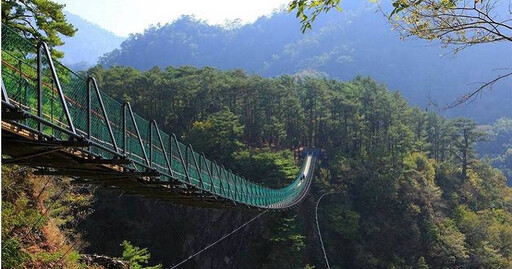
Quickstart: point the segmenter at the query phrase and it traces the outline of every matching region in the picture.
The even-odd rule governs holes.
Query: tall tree
[[[481,140],[484,136],[483,132],[478,131],[476,123],[472,120],[464,118],[454,119],[453,124],[456,129],[455,137],[453,138],[456,148],[459,153],[458,157],[460,161],[461,165],[461,176],[464,181],[467,177],[467,171],[470,160],[474,158],[474,147],[476,143]]]
[[[198,151],[202,151],[209,157],[217,160],[221,163],[227,163],[231,158],[231,154],[241,148],[242,144],[241,139],[244,127],[240,124],[238,116],[234,114],[226,107],[224,109],[211,115],[206,119],[202,121],[197,121],[192,124],[192,127],[187,137],[188,141],[195,146]]]
[[[63,12],[64,4],[59,4],[49,0],[2,0],[1,5],[1,17],[2,23],[17,31],[29,39],[34,40],[40,40],[45,42],[52,48],[65,44],[59,35],[69,36],[73,36],[77,30],[71,24],[67,22]],[[63,52],[53,50],[52,55],[58,58],[62,58],[64,56]]]
[[[138,269],[161,269],[162,265],[150,266],[146,267],[141,264],[147,264],[151,256],[147,248],[142,249],[138,247],[133,245],[128,241],[124,240],[121,244],[123,248],[122,259],[129,262],[129,268]]]

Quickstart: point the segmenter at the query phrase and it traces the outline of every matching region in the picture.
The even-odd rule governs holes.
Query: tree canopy
[[[69,36],[73,36],[77,30],[71,24],[67,22],[63,12],[64,4],[59,4],[49,0],[25,0],[21,1],[15,0],[2,0],[1,5],[1,17],[2,23],[14,29],[30,40],[34,40],[34,42],[43,41],[52,48],[65,44],[59,35]],[[63,53],[55,50],[51,51],[54,57],[63,58]]]

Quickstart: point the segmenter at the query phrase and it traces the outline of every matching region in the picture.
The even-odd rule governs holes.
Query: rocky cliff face
[[[81,231],[85,234],[85,239],[91,243],[84,252],[91,253],[100,253],[111,256],[119,256],[122,250],[119,244],[125,239],[140,247],[148,248],[152,256],[150,264],[161,264],[165,267],[178,263],[229,233],[261,212],[250,210],[243,210],[239,211],[197,208],[156,201],[152,199],[124,195],[119,192],[111,190],[98,190],[93,207],[95,211],[80,227]],[[301,222],[312,224],[310,202],[307,201],[297,208],[283,212],[268,212],[240,230],[183,264],[181,268],[251,268],[263,263],[272,265],[271,239],[274,233],[273,229],[279,226],[278,220],[287,215],[298,215]]]

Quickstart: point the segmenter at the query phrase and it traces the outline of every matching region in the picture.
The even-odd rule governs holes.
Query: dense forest
[[[402,86],[402,92],[391,89],[377,79],[365,75],[333,79],[318,72],[282,72],[271,77],[254,74],[253,70],[231,69],[230,57],[225,57],[226,64],[221,69],[153,62],[144,54],[136,56],[130,53],[159,51],[151,47],[130,50],[142,40],[155,40],[157,46],[162,39],[150,36],[167,30],[195,50],[204,50],[174,28],[183,23],[199,30],[199,36],[207,35],[211,51],[198,53],[197,60],[209,53],[213,58],[217,39],[219,46],[230,49],[219,32],[237,35],[247,30],[247,36],[269,41],[287,37],[276,30],[276,37],[253,35],[252,30],[263,30],[257,24],[273,19],[262,19],[254,25],[214,30],[186,17],[168,26],[150,28],[142,35],[133,35],[120,49],[102,58],[102,63],[80,74],[95,77],[101,89],[116,99],[129,101],[136,113],[148,119],[155,119],[164,131],[176,134],[180,139],[240,175],[270,187],[285,187],[297,174],[300,161],[298,152],[304,148],[319,148],[324,152],[307,197],[298,207],[285,211],[269,212],[211,248],[190,259],[178,268],[325,268],[325,263],[316,229],[315,212],[318,208],[318,221],[331,268],[512,268],[512,189],[506,185],[511,176],[512,146],[512,120],[504,117],[485,127],[468,118],[448,118],[438,114],[437,108],[411,106],[405,96],[408,88]],[[259,211],[210,209],[176,205],[148,197],[141,197],[116,190],[75,184],[71,178],[35,176],[29,168],[3,164],[2,172],[2,268],[167,268],[188,258],[257,215]],[[56,19],[55,25],[48,24],[49,31],[62,27],[62,32],[74,34],[73,25],[65,25],[63,16],[51,12]],[[147,67],[120,66],[126,52],[129,59],[148,59]],[[419,85],[434,84],[446,91],[433,74],[430,81],[413,81]],[[502,107],[496,105],[497,113],[484,119],[494,119],[496,115],[507,116]],[[394,72],[410,80],[403,71],[412,67],[402,66]],[[255,50],[253,56],[258,64],[263,57]],[[354,18],[348,13],[345,26]],[[55,46],[60,40],[48,38]],[[179,49],[178,43],[166,44]],[[351,60],[337,55],[335,59]],[[386,65],[371,64],[381,69]],[[291,36],[300,34],[288,30]],[[277,48],[269,42],[267,48]],[[444,77],[453,73],[443,72]]]
[[[174,132],[197,149],[218,160],[242,175],[270,186],[283,186],[298,173],[292,150],[302,147],[323,148],[325,155],[308,199],[296,209],[280,213],[271,213],[188,264],[188,268],[209,267],[300,268],[323,265],[313,221],[314,204],[321,194],[334,192],[323,200],[319,210],[321,227],[331,264],[340,268],[466,268],[470,267],[501,268],[510,266],[512,231],[512,190],[506,186],[506,178],[487,161],[478,159],[475,153],[476,142],[487,137],[486,132],[469,119],[447,119],[435,113],[410,107],[401,95],[366,77],[359,77],[347,82],[302,76],[285,76],[269,79],[247,74],[239,70],[221,71],[210,68],[156,68],[143,72],[127,67],[103,68],[99,66],[89,70],[105,91],[119,99],[129,100],[144,117],[157,119],[166,131]],[[3,168],[3,233],[11,250],[2,253],[10,266],[35,264],[51,266],[65,258],[66,264],[80,266],[77,253],[96,253],[123,258],[123,253],[151,252],[150,264],[172,265],[251,218],[255,213],[191,208],[158,202],[152,199],[126,196],[116,191],[97,189],[91,197],[91,189],[69,189],[65,179],[47,179],[49,190],[41,192],[43,182],[15,168]],[[53,237],[48,227],[58,227],[72,238],[52,245],[43,239]],[[491,128],[497,137],[509,127],[505,118]],[[42,230],[40,237],[26,237],[35,228]],[[51,208],[50,212],[34,210],[30,205]],[[497,147],[496,151],[503,155],[503,149]],[[133,247],[128,241],[145,249]],[[38,247],[25,248],[32,243]]]
[[[493,133],[498,137],[509,131],[508,120],[504,119],[486,131],[467,118],[447,119],[433,112],[410,107],[402,96],[367,77],[359,77],[347,82],[304,76],[283,76],[267,79],[238,70],[222,71],[211,68],[180,67],[156,68],[142,72],[129,67],[97,68],[89,69],[89,74],[97,78],[101,88],[118,99],[127,99],[142,116],[156,119],[166,131],[175,133],[184,140],[240,174],[269,186],[283,186],[294,177],[298,170],[293,151],[301,147],[324,148],[325,154],[308,199],[295,209],[279,213],[270,213],[197,258],[189,261],[186,267],[247,268],[289,268],[324,267],[314,223],[314,205],[322,193],[333,193],[323,199],[319,209],[319,220],[331,265],[335,268],[503,268],[511,266],[512,214],[512,190],[506,186],[506,177],[488,161],[477,159],[475,144]],[[84,266],[84,257],[77,253],[95,253],[116,257],[127,262],[172,265],[189,256],[249,219],[255,213],[182,207],[146,198],[126,196],[115,190],[70,188],[66,179],[48,178],[49,186],[43,185],[45,181],[4,165],[2,190],[3,210],[3,232],[9,251],[3,252],[4,268],[35,265],[47,268],[62,263],[71,268]],[[505,156],[507,150],[496,146],[495,152]],[[41,230],[37,237],[30,236],[33,230]],[[57,230],[61,241],[53,239]],[[498,139],[496,145],[504,143]]]
[[[169,131],[174,132],[211,157],[220,160],[236,172],[269,185],[279,186],[285,178],[291,179],[296,171],[291,150],[303,146],[323,148],[326,156],[317,175],[310,199],[296,210],[260,222],[261,233],[245,234],[244,251],[236,248],[226,254],[226,249],[210,252],[228,256],[231,262],[223,264],[211,257],[198,259],[196,264],[204,266],[209,258],[219,266],[246,267],[248,261],[259,261],[253,265],[259,268],[305,267],[308,263],[322,267],[315,234],[311,229],[311,206],[322,192],[337,192],[323,200],[320,211],[321,221],[331,263],[341,268],[427,268],[465,268],[470,267],[501,268],[510,266],[511,214],[512,190],[506,186],[506,178],[486,161],[478,160],[474,149],[476,142],[486,137],[486,133],[471,120],[461,118],[450,120],[431,112],[410,107],[398,92],[391,92],[370,78],[359,77],[347,82],[299,76],[283,76],[268,80],[238,70],[221,71],[210,68],[170,67],[163,70],[156,68],[143,72],[127,67],[102,68],[97,66],[89,71],[109,93],[117,98],[129,100],[145,117],[157,119]],[[154,238],[169,227],[156,226],[145,218],[145,222],[129,240],[145,242],[158,263],[168,264],[169,260],[165,260],[167,248],[151,246]],[[106,202],[96,204],[102,209],[91,215],[95,227],[106,218],[120,226],[127,217],[107,217],[107,212],[143,211],[150,218],[146,203],[122,209],[128,202],[112,202],[112,195]],[[203,233],[183,227],[187,220],[174,213],[170,219],[178,218],[175,228],[187,238],[200,238]],[[226,213],[209,213],[199,209],[198,221],[211,214],[226,217]],[[93,239],[98,241],[101,233],[106,243],[112,241],[99,229]],[[236,227],[231,218],[219,220],[222,225]],[[126,231],[110,232],[117,238],[132,232]],[[108,251],[110,247],[100,248],[95,244],[90,247],[95,251]],[[195,241],[193,249],[202,247]]]
[[[509,186],[512,186],[512,119],[506,118],[499,118],[494,124],[481,126],[478,128],[486,134],[484,140],[477,144],[476,148],[480,157],[486,159],[495,167],[500,169],[507,177]]]

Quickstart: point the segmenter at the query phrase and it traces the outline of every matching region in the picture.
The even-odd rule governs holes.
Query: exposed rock
[[[82,254],[80,258],[80,261],[85,263],[88,265],[99,265],[107,269],[129,269],[129,265],[128,263],[117,258],[106,256],[94,254]]]

